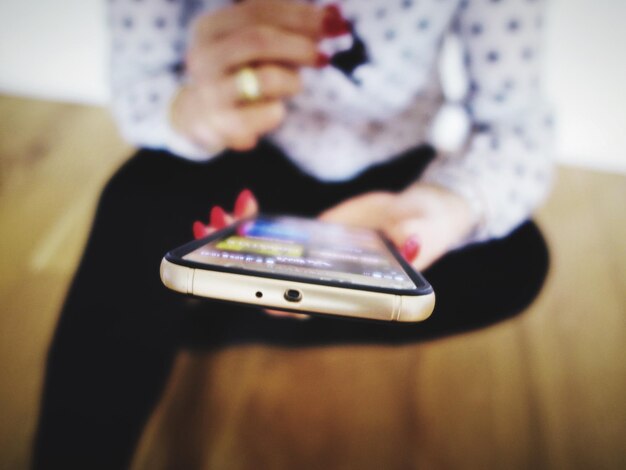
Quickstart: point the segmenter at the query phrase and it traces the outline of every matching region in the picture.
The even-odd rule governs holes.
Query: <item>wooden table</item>
[[[561,167],[553,196],[538,215],[552,251],[552,269],[542,294],[527,312],[507,322],[473,333],[401,347],[351,346],[295,350],[262,346],[233,347],[211,353],[181,352],[164,396],[145,432],[133,466],[137,469],[182,468],[247,469],[438,469],[477,468],[624,469],[626,460],[626,176]],[[30,444],[35,427],[46,351],[67,285],[82,248],[100,186],[132,150],[121,142],[105,110],[97,108],[4,97],[0,99],[0,312],[0,468],[28,468]]]

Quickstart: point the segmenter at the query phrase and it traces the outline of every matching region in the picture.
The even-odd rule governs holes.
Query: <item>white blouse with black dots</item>
[[[543,0],[345,0],[337,2],[346,18],[353,23],[355,36],[364,42],[367,60],[352,71],[331,66],[320,69],[302,69],[304,91],[288,102],[288,116],[283,125],[268,136],[303,170],[323,181],[347,180],[374,164],[386,161],[406,150],[428,142],[434,118],[444,101],[436,66],[445,34],[456,34],[462,43],[469,87],[462,104],[471,126],[463,147],[455,151],[440,152],[419,180],[442,186],[468,199],[482,221],[468,242],[503,236],[525,220],[544,198],[550,185],[552,124],[540,93],[540,39],[543,17]],[[173,131],[168,122],[169,105],[182,79],[181,69],[190,22],[195,16],[230,4],[227,0],[109,0],[109,18],[112,35],[112,106],[123,135],[138,146],[167,149],[188,159],[205,160],[213,157]],[[352,47],[354,38],[346,36],[322,42],[322,49],[332,53]]]

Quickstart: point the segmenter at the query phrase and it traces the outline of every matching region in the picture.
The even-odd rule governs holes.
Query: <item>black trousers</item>
[[[527,222],[505,239],[479,244],[448,254],[425,273],[437,293],[437,306],[431,318],[420,324],[394,324],[316,317],[304,322],[270,317],[257,309],[204,300],[191,300],[164,287],[159,280],[159,262],[165,252],[190,240],[193,220],[207,220],[211,205],[217,204],[229,208],[242,188],[251,188],[264,211],[314,216],[347,197],[372,190],[400,190],[415,180],[434,153],[427,146],[402,155],[388,164],[373,168],[346,183],[321,183],[298,170],[275,148],[265,143],[247,153],[227,153],[208,163],[190,163],[164,152],[141,150],[118,171],[103,191],[87,247],[68,295],[49,352],[34,459],[34,468],[123,468],[128,465],[138,438],[167,381],[175,354],[181,348],[218,348],[222,346],[254,342],[299,347],[352,343],[405,344],[482,327],[521,312],[539,292],[547,271],[548,255],[544,240],[534,223]]]

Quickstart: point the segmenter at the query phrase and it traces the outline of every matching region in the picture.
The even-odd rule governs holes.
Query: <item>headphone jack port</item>
[[[284,294],[284,297],[287,301],[292,302],[300,302],[302,298],[302,295],[300,291],[296,289],[287,289]]]

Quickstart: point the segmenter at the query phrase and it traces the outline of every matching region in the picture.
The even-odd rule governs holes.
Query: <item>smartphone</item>
[[[322,222],[317,220],[288,216],[265,216],[240,221],[203,239],[193,241],[167,253],[162,261],[160,271],[162,282],[172,290],[191,295],[301,313],[328,315],[386,321],[415,322],[426,319],[434,309],[435,297],[433,289],[423,276],[412,268],[395,249],[392,243],[377,231]]]

